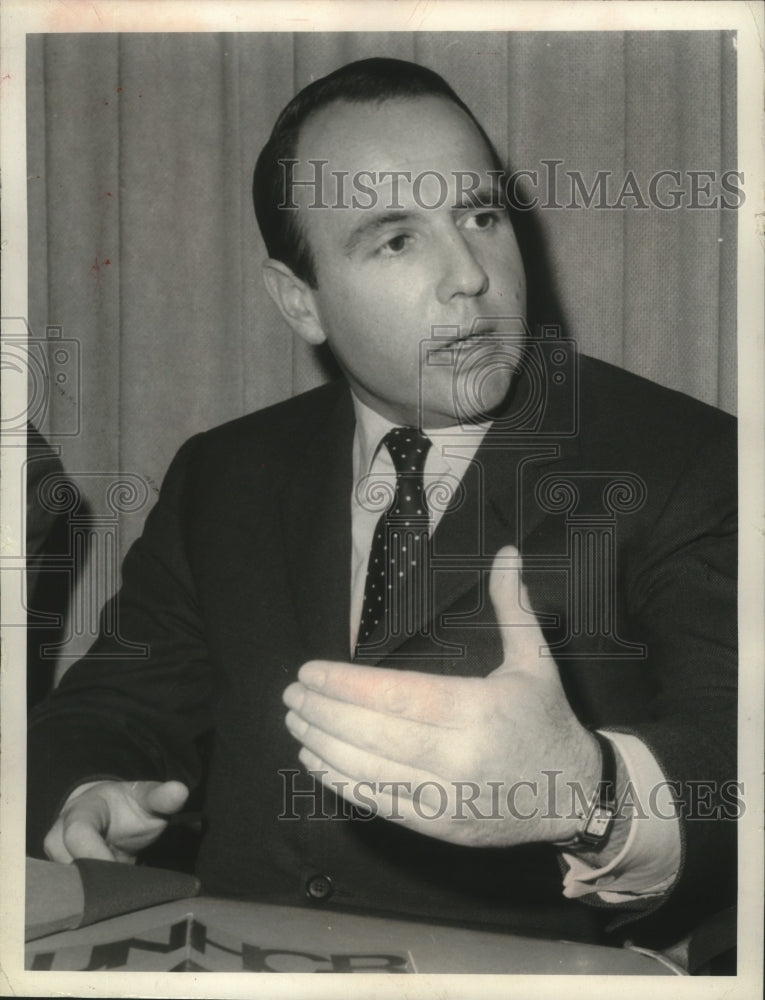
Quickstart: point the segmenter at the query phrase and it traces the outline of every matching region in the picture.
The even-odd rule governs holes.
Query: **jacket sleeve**
[[[212,687],[203,628],[184,542],[184,523],[188,517],[190,471],[200,440],[199,436],[184,444],[168,470],[158,501],[148,517],[142,537],[132,546],[124,561],[122,587],[101,613],[100,635],[87,655],[67,671],[57,689],[30,715],[28,735],[27,851],[42,857],[42,841],[69,793],[79,784],[96,778],[181,780],[193,787],[201,781],[200,749],[212,724],[211,709]]]
[[[647,657],[656,691],[646,718],[629,729],[651,750],[668,783],[679,815],[682,854],[679,875],[671,891],[660,902],[663,918],[671,923],[682,911],[688,914],[718,909],[736,900],[736,820],[741,811],[741,791],[737,783],[737,550],[735,421],[731,421],[690,455],[634,560],[631,611],[647,650]]]

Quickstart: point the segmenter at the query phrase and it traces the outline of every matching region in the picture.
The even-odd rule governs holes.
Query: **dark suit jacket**
[[[333,905],[492,924],[575,937],[590,937],[603,911],[562,899],[558,856],[545,844],[500,850],[452,847],[380,819],[321,818],[340,808],[330,795],[322,806],[312,794],[285,803],[285,788],[312,789],[283,723],[282,692],[308,658],[348,659],[351,459],[354,418],[348,387],[334,383],[187,441],[175,458],[142,536],[125,559],[123,588],[117,600],[119,633],[99,639],[89,657],[74,667],[30,725],[29,849],[36,852],[66,793],[96,774],[132,779],[178,777],[201,790],[205,830],[197,870],[208,892],[322,906],[306,890],[315,875],[330,876]],[[556,656],[569,700],[583,723],[634,732],[649,746],[676,791],[684,813],[682,870],[674,890],[651,917],[657,927],[663,913],[676,937],[682,925],[724,905],[734,892],[735,824],[719,814],[735,815],[735,793],[722,787],[736,777],[735,422],[712,408],[584,356],[561,382],[530,365],[520,377],[509,411],[492,426],[432,541],[436,586],[433,629],[388,649],[379,661],[407,669],[484,676],[500,664],[501,647],[485,585],[493,553],[505,542],[521,546],[530,598]],[[594,586],[586,614],[571,596],[587,591],[588,572]],[[701,810],[697,782],[711,783]]]

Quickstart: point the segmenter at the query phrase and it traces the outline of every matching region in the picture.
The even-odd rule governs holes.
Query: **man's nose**
[[[437,295],[440,302],[445,304],[456,295],[475,297],[482,295],[489,289],[489,277],[470,245],[459,231],[450,233],[444,240],[442,270],[437,289]]]

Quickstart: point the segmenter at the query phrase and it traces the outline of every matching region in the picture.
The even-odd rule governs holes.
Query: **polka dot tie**
[[[424,603],[427,599],[427,574],[429,514],[424,491],[423,471],[431,440],[413,428],[399,427],[390,431],[381,442],[389,450],[396,472],[395,492],[388,508],[381,516],[376,527],[370,552],[357,647],[357,656],[373,652],[395,637],[407,637],[416,631],[418,623],[427,620]]]

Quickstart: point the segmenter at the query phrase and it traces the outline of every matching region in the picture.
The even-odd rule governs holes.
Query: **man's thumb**
[[[142,788],[134,790],[140,805],[148,812],[160,816],[174,814],[182,808],[188,797],[189,792],[187,786],[179,781],[172,780],[164,782],[144,782],[138,783]]]
[[[495,673],[535,667],[546,645],[545,640],[529,601],[526,589],[521,579],[522,560],[517,549],[508,545],[499,550],[495,557],[490,576],[489,591],[495,615],[502,639],[504,655],[502,665]]]

